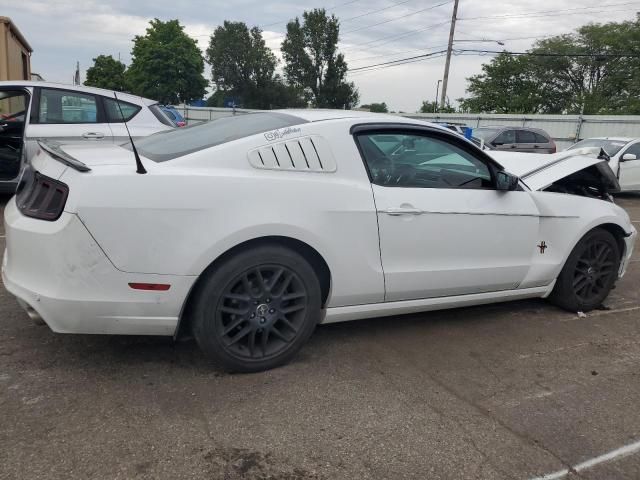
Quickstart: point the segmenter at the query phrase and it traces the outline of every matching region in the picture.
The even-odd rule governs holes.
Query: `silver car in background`
[[[578,149],[584,147],[600,147],[610,156],[609,165],[617,177],[622,191],[640,191],[640,138],[616,137],[596,137],[582,140],[571,146],[568,150]]]
[[[556,153],[557,149],[555,143],[549,134],[542,129],[525,127],[502,127],[498,126],[492,127],[483,127],[475,128],[472,133],[475,143],[483,143],[485,147],[492,150],[518,152],[537,153]]]
[[[0,85],[0,192],[10,193],[15,190],[23,163],[37,151],[37,139],[53,140],[62,144],[93,142],[103,144],[123,143],[128,138],[125,123],[134,137],[143,137],[158,132],[175,128],[173,123],[160,108],[156,101],[124,93],[117,93],[117,102],[113,91],[89,87],[42,82],[20,81],[2,81]]]

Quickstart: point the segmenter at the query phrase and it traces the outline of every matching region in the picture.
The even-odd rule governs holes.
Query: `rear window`
[[[135,142],[139,153],[153,161],[160,162],[170,160],[208,148],[256,134],[293,126],[307,122],[299,117],[287,114],[272,112],[260,112],[220,118],[215,120],[150,136]]]
[[[158,104],[149,105],[149,109],[158,120],[165,125],[175,127],[175,125],[171,119],[167,117],[166,113],[164,112]]]

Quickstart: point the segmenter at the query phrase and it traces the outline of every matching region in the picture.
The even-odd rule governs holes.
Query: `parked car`
[[[604,149],[606,153],[610,156],[609,165],[618,178],[622,191],[640,191],[640,138],[614,137],[598,137],[583,140],[572,145],[569,149],[570,150],[586,147],[598,147]]]
[[[551,136],[542,129],[521,127],[481,127],[473,129],[472,135],[478,142],[482,143],[490,149],[493,150],[536,153],[556,153],[556,145]]]
[[[465,136],[465,132],[470,128],[466,126],[467,125],[445,122],[438,122],[435,124],[442,126],[463,136]]]
[[[15,192],[22,164],[37,151],[36,139],[47,138],[63,143],[118,143],[128,139],[123,119],[134,137],[141,137],[173,128],[173,124],[155,101],[123,93],[118,93],[119,107],[112,91],[81,86],[75,86],[52,83],[24,81],[2,81],[0,85],[0,192]]]
[[[345,111],[282,110],[227,117],[135,141],[137,150],[121,145],[66,145],[54,150],[45,141],[26,170],[16,196],[5,207],[6,248],[2,268],[3,283],[33,317],[42,318],[55,332],[74,333],[177,335],[192,331],[199,345],[210,357],[232,371],[258,371],[285,363],[305,344],[317,324],[545,296],[571,312],[599,307],[627,266],[637,234],[626,212],[610,200],[609,193],[619,187],[606,161],[586,151],[534,156],[527,162],[504,153],[500,163],[464,138],[439,126],[397,116]]]
[[[186,120],[179,112],[175,107],[168,105],[162,105],[161,107],[164,112],[172,121],[175,126],[180,127],[186,127]]]

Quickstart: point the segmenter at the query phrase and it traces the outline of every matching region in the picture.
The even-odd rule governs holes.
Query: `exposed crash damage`
[[[620,186],[615,175],[609,166],[607,155],[598,148],[584,148],[550,155],[541,154],[490,152],[490,155],[494,158],[510,172],[516,174],[532,190],[544,191],[567,194],[612,201],[611,193],[620,192]]]

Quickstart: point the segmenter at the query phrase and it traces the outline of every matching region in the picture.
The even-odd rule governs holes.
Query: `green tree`
[[[464,111],[512,113],[570,113],[601,114],[621,113],[634,114],[640,113],[640,60],[635,56],[640,54],[640,22],[638,17],[632,21],[602,24],[589,24],[579,28],[575,33],[562,35],[539,41],[525,55],[517,57],[506,53],[500,54],[487,64],[483,65],[481,74],[468,78],[467,92],[472,95],[461,102]]]
[[[87,69],[84,85],[107,89],[111,90],[122,91],[126,90],[125,75],[126,66],[118,60],[116,60],[110,55],[100,55],[93,59],[93,65]]]
[[[304,101],[300,92],[284,84],[281,77],[275,73],[278,60],[271,50],[267,47],[262,36],[262,32],[257,26],[249,29],[245,23],[225,21],[223,25],[216,28],[210,39],[209,47],[206,52],[206,58],[212,69],[212,80],[216,88],[215,103],[221,107],[225,97],[234,97],[239,104],[246,108],[257,108],[264,109],[304,105]]]
[[[438,103],[439,102],[423,101],[421,106],[419,110],[420,113],[455,113],[455,108],[451,106],[449,102],[447,101],[444,107],[441,109]]]
[[[126,73],[127,83],[131,92],[139,95],[155,99],[163,103],[172,103],[189,102],[200,98],[204,95],[207,84],[207,80],[203,77],[204,63],[202,55],[195,41],[184,32],[184,27],[176,20],[162,21],[155,19],[150,21],[150,25],[144,36],[136,36],[133,41],[132,62]]]
[[[290,85],[303,91],[307,98],[313,106],[320,108],[353,108],[358,102],[359,95],[354,83],[346,81],[347,65],[343,54],[337,52],[337,47],[339,36],[339,21],[334,15],[328,16],[324,9],[315,9],[303,12],[303,23],[297,17],[287,24],[287,33],[281,48],[285,62],[284,73]]]
[[[385,102],[381,102],[383,103],[374,103],[362,105],[359,107],[362,109],[366,109],[370,111],[370,112],[381,113],[388,113],[389,111],[387,106]]]

